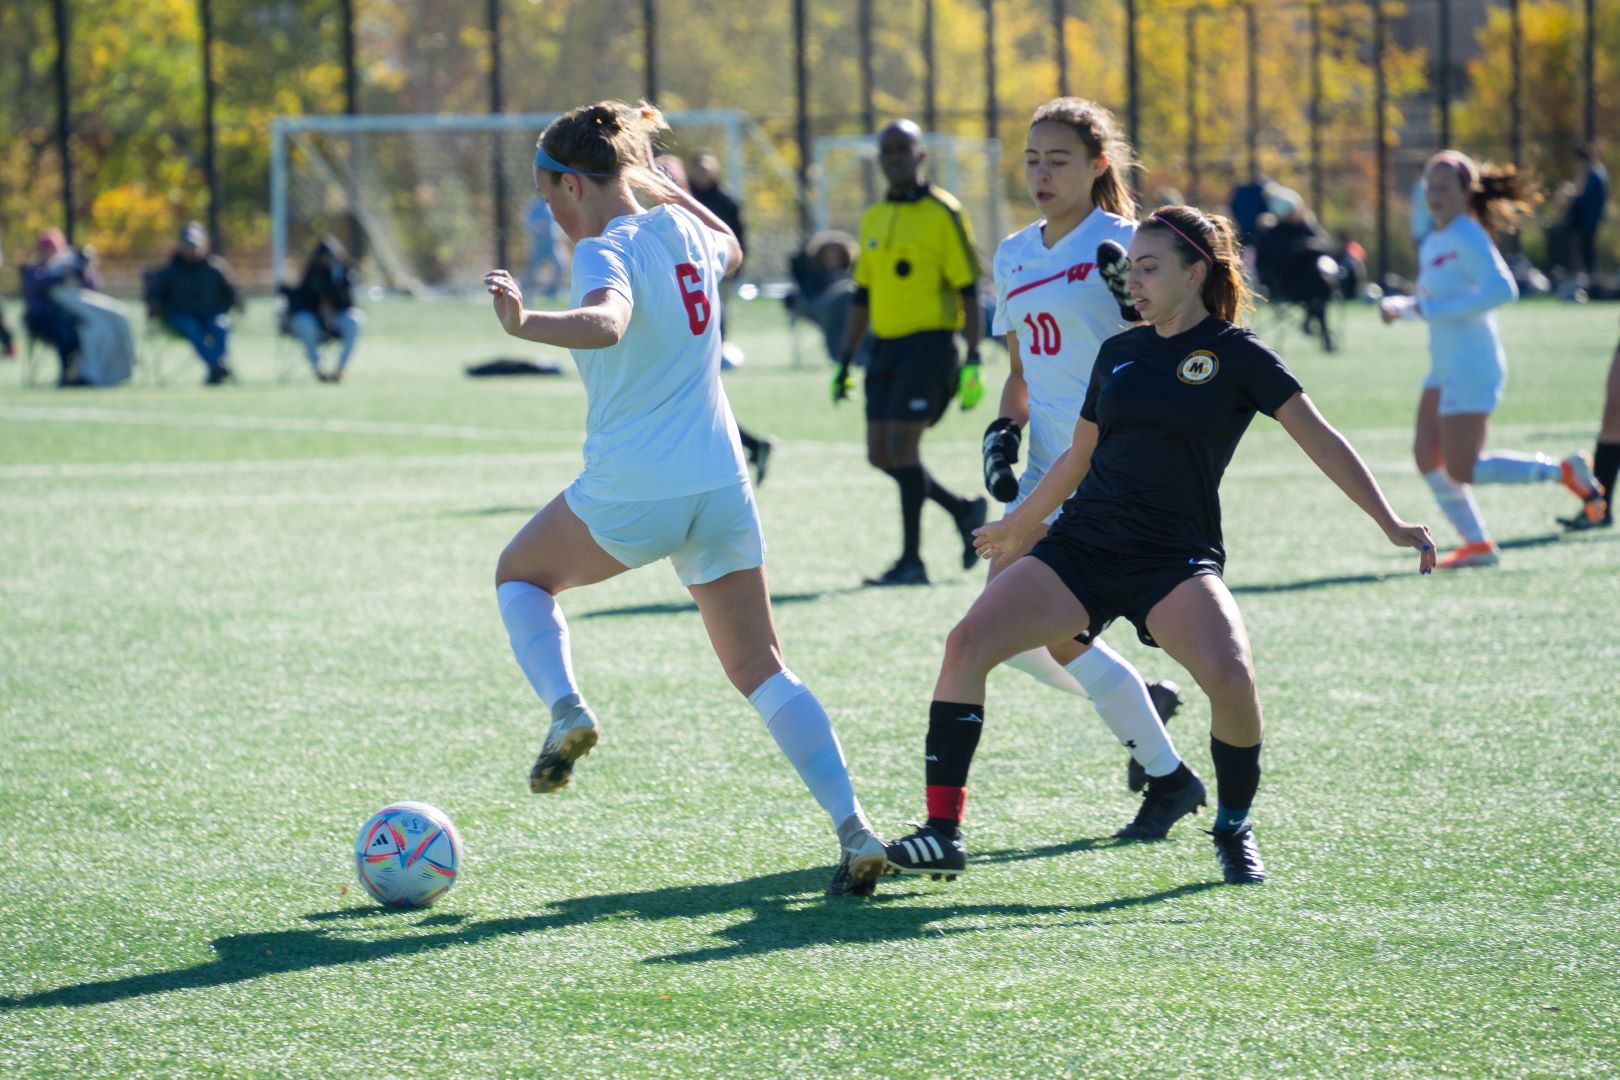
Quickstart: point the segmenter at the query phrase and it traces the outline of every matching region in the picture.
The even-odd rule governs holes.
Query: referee
[[[920,553],[921,510],[930,498],[950,514],[962,537],[964,570],[976,563],[972,532],[986,521],[987,500],[955,495],[931,476],[921,463],[920,445],[924,432],[941,418],[959,389],[964,409],[974,407],[983,395],[978,346],[982,335],[982,313],[977,294],[979,270],[970,224],[957,199],[923,179],[924,150],[921,129],[911,120],[896,120],[879,133],[879,163],[889,186],[886,196],[863,213],[854,279],[857,285],[832,393],[835,404],[848,396],[850,365],[869,328],[873,336],[865,380],[868,461],[895,480],[900,491],[903,549],[898,561],[878,577],[865,579],[869,586],[924,585],[929,581]],[[959,362],[953,335],[960,329],[967,342],[966,364]]]

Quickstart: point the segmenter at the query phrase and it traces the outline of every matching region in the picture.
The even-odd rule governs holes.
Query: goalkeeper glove
[[[853,380],[850,375],[851,360],[846,358],[839,365],[836,371],[831,384],[831,398],[835,405],[848,399],[853,387]]]
[[[1096,261],[1101,275],[1111,294],[1118,305],[1121,318],[1128,322],[1135,323],[1141,321],[1141,316],[1137,313],[1134,300],[1129,293],[1127,285],[1129,262],[1125,249],[1116,242],[1109,240],[1099,245],[1096,255]]]
[[[958,394],[963,411],[969,410],[975,407],[983,398],[985,391],[977,352],[969,352],[967,361],[959,372]]]
[[[1012,467],[1017,461],[1021,442],[1021,427],[1006,417],[999,417],[986,428],[982,444],[984,474],[986,489],[998,502],[1009,503],[1018,497],[1019,485]]]

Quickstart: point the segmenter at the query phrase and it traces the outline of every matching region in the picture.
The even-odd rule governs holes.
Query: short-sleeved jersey
[[[1487,232],[1477,219],[1465,213],[1424,237],[1419,250],[1419,311],[1429,323],[1431,360],[1436,370],[1450,371],[1486,358],[1505,364],[1495,308],[1514,301],[1518,294],[1514,277]]]
[[[1045,472],[1070,443],[1101,342],[1129,328],[1094,263],[1098,246],[1109,239],[1128,249],[1136,226],[1132,221],[1096,208],[1082,222],[1048,249],[1043,242],[1041,221],[1008,236],[998,247],[992,264],[997,302],[991,331],[998,336],[1015,332],[1029,396],[1028,461],[1031,468]]]
[[[964,323],[960,291],[977,282],[980,272],[969,219],[955,198],[943,190],[926,183],[903,197],[890,197],[869,207],[862,216],[858,254],[853,272],[855,283],[867,290],[871,332],[879,338],[896,338],[923,331],[957,329]]]
[[[597,289],[613,289],[632,303],[632,315],[620,343],[609,348],[571,350],[587,392],[585,466],[577,485],[589,498],[625,501],[670,498],[715,490],[747,478],[735,421],[720,382],[720,282],[726,267],[722,237],[681,207],[662,205],[648,211],[612,219],[600,235],[577,243],[572,260],[572,304]]]
[[[1218,490],[1224,471],[1256,411],[1271,415],[1302,388],[1278,356],[1247,330],[1211,316],[1189,330],[1165,339],[1150,326],[1138,327],[1107,340],[1099,350],[1081,416],[1098,424],[1098,439],[1087,473],[1052,530],[1107,549],[1212,559],[1224,563]]]

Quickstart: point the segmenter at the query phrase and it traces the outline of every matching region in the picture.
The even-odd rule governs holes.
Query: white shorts
[[[1045,470],[1031,464],[1019,478],[1019,488],[1017,497],[1005,506],[1003,517],[1010,515],[1034,490],[1045,475]],[[1043,523],[1049,526],[1055,523],[1062,510],[1062,503],[1059,507],[1046,516]]]
[[[706,584],[731,573],[762,566],[764,558],[764,538],[751,486],[745,481],[732,486],[692,495],[659,500],[635,501],[596,500],[579,493],[576,482],[563,492],[568,506],[586,526],[595,542],[614,559],[633,569],[668,557],[684,586]]]
[[[1443,369],[1433,365],[1423,383],[1423,390],[1438,389],[1441,393],[1437,412],[1442,416],[1461,414],[1493,413],[1502,399],[1506,382],[1506,368],[1493,357],[1487,357],[1483,360],[1451,365]]]

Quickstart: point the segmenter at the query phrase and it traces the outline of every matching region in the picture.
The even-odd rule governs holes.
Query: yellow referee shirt
[[[867,290],[871,331],[879,338],[897,338],[924,331],[955,330],[964,324],[960,290],[976,283],[980,274],[970,223],[959,202],[945,190],[925,184],[902,198],[891,197],[869,207],[863,215],[860,230],[860,248],[853,272],[855,283]]]

